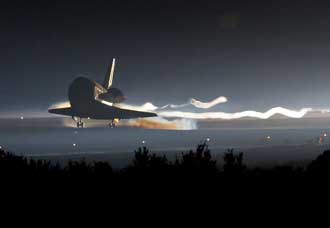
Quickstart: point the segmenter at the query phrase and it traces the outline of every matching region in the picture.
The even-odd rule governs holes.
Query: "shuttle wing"
[[[48,109],[49,113],[51,113],[69,116],[78,116],[83,118],[100,119],[105,120],[109,119],[110,120],[115,118],[122,119],[126,119],[148,117],[153,117],[157,116],[157,114],[150,112],[145,112],[120,108],[104,104],[98,101],[94,101],[96,102],[92,105],[86,110],[82,111],[78,111],[74,110],[70,107],[53,109]]]
[[[72,114],[74,114],[71,108],[72,107],[68,107],[64,108],[59,108],[49,109],[48,112],[50,113],[62,115],[71,116],[75,116]]]
[[[101,119],[111,119],[115,118],[122,119],[127,119],[145,117],[153,117],[157,116],[157,114],[150,112],[145,112],[134,110],[124,109],[104,104],[100,102],[96,102],[93,112],[92,114],[91,112],[90,118]]]

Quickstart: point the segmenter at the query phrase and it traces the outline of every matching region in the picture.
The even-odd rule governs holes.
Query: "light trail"
[[[180,129],[182,130],[197,129],[196,120],[205,120],[209,119],[214,120],[233,120],[247,117],[259,119],[267,119],[277,114],[279,114],[289,118],[303,118],[308,112],[315,111],[310,108],[304,108],[300,110],[293,110],[281,107],[272,108],[265,112],[260,112],[252,110],[231,113],[223,112],[192,112],[177,110],[189,106],[200,109],[209,109],[217,105],[225,103],[229,100],[225,97],[221,96],[209,102],[203,102],[193,98],[189,100],[189,102],[182,104],[168,104],[164,106],[157,106],[149,102],[145,103],[142,105],[132,105],[124,103],[114,104],[104,101],[100,101],[104,104],[124,109],[141,111],[154,112],[158,115],[158,117],[148,118],[139,118],[121,122],[121,126],[139,127],[153,129]],[[52,105],[52,108],[61,108],[70,107],[70,102],[62,102]]]
[[[157,114],[162,117],[169,118],[178,118],[199,119],[199,120],[206,119],[220,119],[227,120],[238,119],[246,117],[249,117],[261,119],[267,119],[271,117],[276,114],[280,114],[290,118],[301,118],[305,116],[308,112],[313,110],[308,108],[302,109],[299,111],[295,111],[287,109],[281,107],[277,107],[269,110],[263,113],[264,112],[250,111],[246,111],[234,113],[216,112],[193,113],[193,112],[171,111],[166,111],[158,112]]]

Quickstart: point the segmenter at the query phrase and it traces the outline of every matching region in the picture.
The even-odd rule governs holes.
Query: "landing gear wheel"
[[[109,127],[112,128],[116,127],[116,122],[117,121],[113,120],[109,123]]]
[[[78,123],[77,121],[77,128],[84,128],[85,124],[83,122],[79,121]]]
[[[77,128],[84,128],[85,125],[83,121],[82,122],[82,118],[78,117],[74,117],[74,115],[72,118],[76,123]]]

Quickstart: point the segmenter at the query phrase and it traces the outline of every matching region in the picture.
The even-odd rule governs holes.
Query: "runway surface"
[[[245,160],[249,165],[282,164],[293,162],[298,163],[303,163],[314,158],[328,148],[330,149],[330,119],[305,119],[247,120],[212,122],[199,122],[197,130],[184,131],[131,128],[107,128],[105,122],[98,122],[97,125],[87,123],[87,129],[80,129],[64,126],[71,118],[28,118],[26,119],[0,119],[0,145],[5,148],[17,154],[39,158],[64,161],[70,159],[107,160],[115,167],[121,167],[129,164],[135,149],[144,145],[148,146],[152,152],[165,154],[172,159],[184,152],[194,149],[197,144],[208,138],[210,139],[209,145],[214,157],[221,161],[224,152],[229,148],[233,148],[237,151],[244,152]],[[88,128],[88,124],[95,127]]]

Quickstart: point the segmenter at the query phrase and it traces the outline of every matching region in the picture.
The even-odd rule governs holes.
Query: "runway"
[[[165,154],[172,159],[184,152],[194,149],[197,144],[208,138],[210,139],[209,145],[214,157],[221,161],[223,153],[229,148],[233,148],[237,151],[244,152],[246,160],[250,165],[269,164],[281,164],[291,162],[304,162],[314,158],[323,151],[330,147],[330,138],[327,133],[330,132],[330,119],[321,119],[317,118],[305,119],[244,120],[212,122],[198,122],[198,130],[185,131],[148,129],[121,127],[112,129],[105,127],[105,122],[90,123],[85,125],[94,127],[83,129],[77,129],[63,126],[64,122],[72,120],[60,118],[25,118],[24,120],[16,119],[0,119],[0,146],[15,153],[33,157],[64,161],[70,159],[80,159],[84,157],[89,160],[109,160],[115,168],[127,165],[132,158],[134,150],[141,146],[148,146],[152,152]],[[322,144],[319,144],[319,137],[323,138]]]

